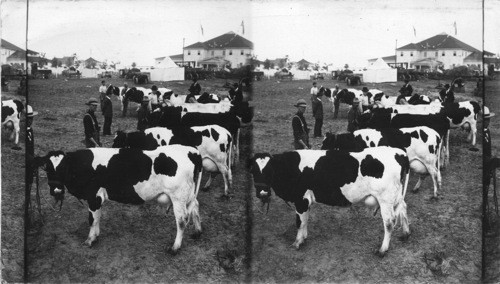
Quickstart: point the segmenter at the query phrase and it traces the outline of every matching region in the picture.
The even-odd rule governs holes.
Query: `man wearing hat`
[[[32,127],[33,119],[39,112],[34,111],[30,105],[27,105],[26,128],[26,150],[27,160],[26,183],[30,186],[33,182],[34,171],[36,170],[36,167],[33,167],[33,160],[35,156],[34,153],[34,136]]]
[[[489,187],[491,179],[496,177],[492,171],[497,165],[492,165],[492,163],[498,163],[498,158],[491,158],[491,139],[489,127],[490,118],[496,115],[490,112],[488,107],[484,106],[483,109],[483,163],[483,192],[484,196],[488,196]],[[486,219],[486,222],[484,222],[486,228],[485,231],[487,231],[490,229],[488,220]],[[487,203],[489,201],[485,200],[486,208],[488,208]],[[485,218],[487,218],[488,212],[485,212]],[[493,190],[497,190],[494,187]]]
[[[113,113],[112,108],[112,102],[110,97],[106,94],[105,94],[103,99],[101,103],[101,110],[104,116],[103,132],[103,136],[110,135],[111,135],[111,128]]]
[[[126,100],[124,99],[125,95],[125,93],[129,90],[128,85],[127,83],[124,83],[124,86],[122,90],[121,91],[120,96],[122,99],[122,117],[125,117],[127,112],[128,106],[128,100]]]
[[[366,86],[362,88],[362,92],[361,100],[362,110],[365,111],[371,108],[372,103],[372,99],[373,95],[369,92],[369,90]]]
[[[195,96],[196,96],[200,95],[201,91],[201,87],[199,83],[196,81],[198,81],[197,76],[194,76],[192,80],[193,82],[189,88],[188,90],[189,92],[188,96],[186,98],[185,103],[195,103],[197,102]]]
[[[307,106],[305,99],[299,99],[294,106],[297,107],[297,112],[292,119],[292,124],[294,139],[294,146],[296,150],[301,149],[310,149],[309,138],[308,134],[309,130],[307,124],[303,115]]]
[[[313,116],[315,119],[314,132],[314,136],[315,138],[320,137],[322,137],[322,133],[323,117],[324,117],[323,112],[323,107],[321,98],[322,96],[322,92],[317,92],[313,101],[312,102],[312,108]]]
[[[407,79],[404,80],[405,83],[401,88],[399,91],[400,92],[402,96],[411,96],[413,92],[413,89],[411,85],[409,84],[409,80]]]
[[[160,105],[161,101],[160,101],[159,97],[161,93],[158,90],[157,86],[155,85],[154,84],[151,88],[152,92],[151,92],[149,97],[151,106],[151,110],[153,111],[160,107]]]
[[[442,89],[439,93],[440,98],[441,102],[448,103],[453,103],[454,101],[454,93],[451,88],[449,84],[445,84],[444,89]]]
[[[142,131],[143,131],[149,127],[150,114],[149,107],[149,97],[144,95],[141,105],[137,111],[138,115],[138,119],[137,130]]]
[[[347,131],[351,132],[351,133],[359,129],[359,120],[358,122],[361,113],[359,107],[360,101],[358,98],[354,98],[353,101],[352,106],[347,115],[348,121]]]
[[[87,102],[88,109],[84,116],[83,120],[84,128],[85,140],[85,144],[87,148],[97,147],[101,147],[99,132],[100,130],[95,114],[96,109],[99,104],[98,100],[94,98],[90,98]]]
[[[340,91],[339,86],[338,84],[335,84],[335,88],[332,92],[331,96],[333,100],[333,104],[334,110],[333,109],[334,115],[334,119],[336,119],[337,118],[340,104],[340,99],[338,98],[337,97],[338,92]]]

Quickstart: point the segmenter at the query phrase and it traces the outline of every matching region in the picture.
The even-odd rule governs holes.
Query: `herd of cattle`
[[[203,189],[207,190],[216,174],[221,173],[224,180],[224,189],[223,198],[229,198],[232,182],[232,168],[239,159],[239,133],[243,123],[249,123],[254,113],[248,103],[220,100],[216,103],[194,104],[184,103],[180,97],[169,90],[159,90],[170,96],[174,106],[164,107],[154,113],[156,124],[144,131],[118,132],[114,139],[112,148],[97,148],[83,149],[70,152],[50,151],[47,155],[35,157],[34,164],[46,171],[50,192],[61,209],[66,190],[78,199],[88,202],[90,232],[84,244],[91,246],[100,233],[101,205],[107,200],[128,204],[141,204],[147,201],[156,200],[167,208],[167,213],[172,207],[177,226],[177,234],[170,252],[175,254],[179,250],[186,225],[192,218],[195,226],[194,238],[201,234],[201,225],[197,198],[203,172],[208,172],[210,176]],[[16,145],[18,142],[20,117],[24,106],[19,100],[2,101],[2,125],[13,125]],[[120,96],[120,89],[110,85],[107,93]],[[134,89],[134,94],[150,95],[151,91]],[[121,101],[131,98],[120,97]]]
[[[377,90],[370,90],[377,102],[377,106],[362,114],[359,120],[360,129],[353,133],[327,134],[323,141],[322,150],[299,150],[277,154],[259,153],[249,160],[249,168],[253,177],[253,185],[257,197],[265,204],[269,202],[272,188],[276,195],[295,206],[298,232],[293,245],[298,248],[308,236],[307,228],[310,206],[316,202],[334,206],[346,206],[363,201],[374,208],[374,214],[380,209],[385,231],[382,245],[376,253],[382,256],[387,252],[392,232],[399,222],[402,226],[405,238],[410,235],[405,199],[410,170],[420,176],[413,190],[417,191],[426,175],[430,175],[433,182],[433,198],[437,198],[441,187],[441,169],[449,164],[449,130],[461,127],[470,130],[469,139],[474,146],[476,142],[477,118],[481,108],[477,102],[469,101],[443,104],[418,95],[418,105],[395,105],[393,98]],[[117,133],[112,148],[90,148],[71,152],[53,151],[42,157],[36,157],[34,163],[46,171],[50,193],[61,206],[66,190],[80,200],[88,202],[90,231],[85,244],[91,246],[98,236],[102,204],[107,200],[130,204],[140,204],[153,199],[173,210],[177,226],[177,235],[170,252],[176,253],[180,247],[184,231],[191,218],[195,224],[195,238],[202,233],[197,199],[203,170],[211,175],[203,188],[208,189],[214,176],[221,172],[224,182],[224,197],[229,197],[232,181],[232,167],[238,159],[240,125],[251,121],[253,113],[247,103],[237,103],[221,100],[205,104],[186,104],[183,97],[175,94],[171,90],[159,88],[161,95],[169,97],[174,106],[158,109],[152,127],[143,131]],[[24,107],[19,100],[2,101],[2,124],[14,127],[15,143],[19,140],[19,120]],[[109,85],[108,94],[117,96],[122,100],[140,101],[151,90],[137,88],[122,97],[120,88]],[[337,93],[343,103],[352,104],[353,98],[361,95],[360,90],[344,89]],[[323,89],[327,96],[333,100],[330,89]]]
[[[376,101],[372,109],[362,113],[359,119],[360,129],[350,133],[326,134],[321,150],[297,150],[280,154],[258,153],[248,162],[254,181],[254,188],[256,195],[264,205],[269,203],[273,188],[276,195],[285,201],[294,204],[296,213],[297,236],[293,246],[298,248],[307,237],[307,225],[311,205],[316,202],[334,206],[345,206],[364,201],[366,205],[374,206],[374,214],[380,209],[385,232],[382,247],[375,253],[382,257],[387,251],[393,230],[398,223],[402,225],[404,240],[410,234],[406,209],[405,198],[410,170],[420,177],[413,191],[417,191],[426,175],[431,175],[434,189],[432,199],[436,200],[441,186],[441,176],[440,169],[449,165],[449,130],[461,128],[469,130],[468,140],[475,146],[476,140],[477,119],[480,111],[480,105],[474,101],[443,103],[421,95],[415,95],[405,100],[417,104],[395,105],[395,96],[389,96],[378,90],[370,90]],[[360,99],[362,91],[354,89],[342,89],[337,94],[337,100],[352,105],[354,98]],[[323,88],[319,90],[333,101],[332,90]]]

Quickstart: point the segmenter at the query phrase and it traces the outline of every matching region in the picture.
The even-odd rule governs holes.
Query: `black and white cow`
[[[450,122],[446,116],[442,113],[432,114],[417,114],[391,113],[388,109],[380,108],[375,108],[368,112],[362,114],[359,120],[360,129],[368,128],[375,129],[395,128],[396,129],[422,126],[426,126],[436,131],[441,136],[442,144],[441,151],[442,151],[440,164],[443,168],[449,165],[449,136]]]
[[[448,118],[449,122],[450,128],[462,128],[470,130],[467,139],[474,145],[476,144],[477,126],[477,117],[480,110],[480,107],[478,103],[474,101],[463,101],[465,102],[445,103],[432,102],[432,103],[425,105],[396,105],[384,108],[373,109],[372,112],[376,113],[393,114],[429,115],[442,114]]]
[[[152,151],[144,151],[136,149],[124,149],[94,148],[65,153],[61,151],[51,151],[45,157],[35,157],[35,164],[45,169],[51,194],[61,205],[64,198],[65,190],[80,200],[84,200],[88,202],[90,231],[85,244],[91,246],[100,233],[101,208],[105,200],[111,200],[121,203],[139,205],[147,201],[156,200],[160,203],[173,206],[177,227],[177,234],[170,252],[175,254],[180,248],[184,231],[191,217],[195,226],[195,238],[201,234],[201,224],[198,210],[197,191],[200,182],[202,162],[200,154],[195,148],[179,145],[173,145],[158,148]]]
[[[10,140],[14,140],[15,144],[17,145],[19,141],[20,121],[20,115],[24,110],[24,106],[22,102],[18,100],[6,100],[2,102],[2,127],[8,128],[12,130],[10,137]]]
[[[334,206],[347,206],[364,200],[367,205],[379,206],[383,221],[385,233],[381,248],[377,252],[381,257],[385,254],[389,247],[390,238],[397,221],[401,222],[405,238],[410,234],[405,203],[403,196],[408,178],[409,164],[408,157],[403,150],[387,147],[367,148],[360,153],[349,153],[345,151],[299,150],[274,155],[266,154],[257,154],[250,160],[252,173],[257,197],[264,202],[268,202],[271,195],[271,187],[278,197],[295,205],[298,231],[296,239],[293,244],[297,249],[308,236],[307,227],[310,206],[316,202]]]
[[[232,184],[231,158],[232,152],[232,137],[228,130],[218,125],[210,125],[208,126],[191,127],[189,128],[179,127],[171,129],[160,127],[149,128],[143,131],[139,131],[127,133],[122,131],[118,131],[112,145],[113,148],[124,148],[129,147],[144,150],[153,150],[160,146],[179,144],[193,147],[199,150],[203,163],[203,169],[207,172],[216,174],[214,176],[211,173],[203,190],[208,190],[214,177],[217,173],[221,173],[224,180],[224,196],[227,197]]]
[[[398,148],[406,151],[410,164],[410,169],[419,175],[419,179],[413,190],[414,192],[418,190],[424,178],[429,174],[433,180],[434,190],[433,198],[437,198],[437,193],[441,188],[440,160],[441,146],[441,137],[436,131],[428,127],[421,126],[417,127],[395,129],[391,128],[381,129],[363,129],[357,130],[352,133],[343,133],[335,135],[330,133],[327,133],[322,146],[322,150],[343,150],[353,152],[358,152],[370,147],[386,146]]]

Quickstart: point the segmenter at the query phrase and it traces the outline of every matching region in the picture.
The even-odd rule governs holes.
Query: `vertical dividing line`
[[[488,188],[485,183],[485,178],[490,178],[486,165],[484,153],[484,143],[482,143],[483,153],[482,158],[483,165],[482,169],[483,173],[483,186],[482,223],[482,255],[481,276],[482,280],[485,280],[486,274],[486,262],[485,239],[485,234],[489,227],[489,216],[487,216],[488,196]],[[485,79],[484,72],[485,68],[484,51],[484,32],[485,26],[484,24],[485,20],[484,5],[485,1],[483,0],[482,3],[482,68],[482,93],[483,105],[481,110],[482,114],[483,122],[484,120],[484,106],[486,105],[485,94]],[[484,141],[484,132],[482,136]],[[484,131],[484,127],[480,128]]]
[[[30,226],[29,219],[30,189],[31,185],[27,183],[27,176],[32,173],[29,172],[29,167],[26,165],[29,163],[28,158],[26,151],[26,147],[24,147],[25,155],[25,191],[24,214],[24,241],[23,245],[24,249],[23,274],[24,283],[28,282],[28,243],[28,231]],[[28,87],[28,32],[29,0],[26,0],[26,39],[25,46],[26,50],[25,55],[25,63],[26,67],[25,76],[25,104],[26,102],[25,110],[29,102]],[[27,110],[24,111],[25,121],[24,128],[25,146],[27,145],[28,139],[26,133]]]

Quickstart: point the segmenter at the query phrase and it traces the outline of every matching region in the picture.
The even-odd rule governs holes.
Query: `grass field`
[[[467,133],[452,129],[450,143],[450,166],[442,171],[443,185],[439,201],[431,201],[432,181],[428,177],[417,194],[407,193],[406,198],[412,235],[407,242],[400,242],[401,229],[394,232],[388,254],[382,260],[372,253],[380,246],[383,235],[383,227],[380,215],[374,217],[360,204],[347,209],[341,209],[318,204],[312,206],[309,222],[309,236],[304,246],[297,250],[290,247],[296,237],[295,212],[275,195],[267,215],[261,214],[254,205],[253,250],[252,275],[255,282],[353,282],[372,283],[445,282],[449,283],[477,281],[481,276],[481,151],[469,151],[470,143],[466,142]],[[293,149],[291,121],[296,109],[293,105],[300,97],[309,103],[305,116],[311,130],[314,122],[311,111],[309,96],[312,81],[283,81],[269,80],[255,83],[253,95],[256,111],[254,119],[254,152],[279,153]],[[332,104],[324,98],[323,103],[325,112],[323,132],[346,132],[348,106],[341,104],[340,118],[333,120]],[[417,93],[435,92],[438,81],[411,82]],[[368,84],[368,88],[376,88],[394,96],[402,83],[394,84]],[[475,82],[468,82],[466,86],[467,93],[455,95],[457,100],[479,100],[471,95]],[[313,149],[319,149],[322,138],[311,138]],[[334,87],[336,81],[328,80],[317,83],[326,87]],[[411,176],[409,184],[411,188],[416,184],[416,177]],[[346,84],[340,83],[341,89]],[[254,197],[256,205],[259,200]]]
[[[174,217],[171,210],[166,216],[164,209],[154,203],[138,206],[125,205],[110,201],[104,204],[100,238],[91,249],[81,245],[88,233],[88,210],[68,193],[61,212],[54,212],[51,207],[52,198],[49,194],[45,172],[40,171],[40,186],[43,221],[36,212],[31,212],[32,225],[28,233],[28,281],[34,282],[242,282],[246,276],[248,260],[247,249],[247,192],[248,177],[244,168],[245,163],[241,162],[233,170],[233,185],[234,197],[228,201],[219,198],[223,192],[223,182],[220,175],[216,178],[209,192],[202,192],[198,195],[203,231],[202,237],[198,240],[191,239],[192,225],[188,226],[179,255],[173,257],[164,250],[173,244],[176,230]],[[34,121],[35,155],[44,155],[51,150],[70,151],[83,148],[83,115],[87,108],[84,104],[89,97],[97,97],[101,79],[31,80],[29,86],[30,103],[39,114]],[[20,171],[23,160],[19,158],[21,151],[15,152],[8,148],[9,141],[2,146],[2,187],[7,194],[3,194],[3,209],[2,228],[2,247],[8,250],[2,254],[3,259],[8,258],[5,268],[13,271],[4,273],[6,282],[22,282],[22,220],[23,196],[22,183],[24,172]],[[129,107],[129,115],[122,119],[118,99],[112,98],[114,113],[112,131],[121,130],[132,131],[136,129],[137,117],[134,104]],[[240,158],[244,160],[250,151],[251,125],[242,127],[241,151]],[[223,88],[224,80],[200,81],[203,91],[223,93],[228,90]],[[166,87],[173,89],[176,93],[185,94],[191,81],[169,83]],[[103,147],[111,147],[113,136],[102,137]],[[123,80],[109,78],[108,83],[123,85]],[[96,114],[102,127],[103,117],[98,110]]]
[[[442,171],[443,187],[438,201],[431,201],[432,183],[428,177],[417,194],[406,194],[411,235],[407,242],[400,241],[401,229],[394,232],[388,254],[382,260],[372,253],[381,245],[383,230],[380,214],[374,217],[362,204],[345,209],[316,204],[312,206],[309,224],[309,238],[299,251],[290,247],[296,237],[295,212],[274,195],[267,216],[259,212],[260,202],[249,189],[251,183],[244,161],[253,153],[264,152],[279,153],[293,149],[291,119],[296,110],[293,106],[297,99],[304,98],[309,104],[311,81],[285,81],[267,80],[254,83],[252,106],[256,106],[253,123],[242,128],[241,160],[233,171],[234,197],[229,201],[221,201],[223,185],[221,177],[217,177],[210,192],[200,192],[198,199],[204,232],[199,240],[189,238],[193,226],[188,226],[179,256],[171,257],[164,249],[171,245],[175,236],[175,223],[172,213],[167,214],[155,203],[138,207],[109,202],[104,204],[100,240],[90,249],[82,245],[88,233],[87,209],[68,194],[61,212],[53,212],[45,174],[41,172],[40,186],[43,219],[35,212],[31,212],[32,227],[28,232],[28,247],[23,246],[24,206],[24,133],[20,138],[21,151],[11,149],[13,145],[2,132],[2,279],[7,282],[23,282],[24,250],[28,256],[26,266],[30,282],[241,282],[249,279],[257,283],[349,282],[374,283],[451,283],[478,282],[481,276],[481,191],[481,152],[468,151],[471,146],[466,140],[467,134],[460,130],[452,130],[450,142],[450,166]],[[86,110],[85,101],[91,96],[97,98],[100,79],[30,80],[30,103],[39,114],[34,120],[35,154],[43,155],[52,150],[70,151],[84,147],[82,117]],[[497,234],[485,240],[487,279],[492,282],[499,281],[500,241],[500,219],[491,213],[491,221]],[[500,136],[499,81],[487,81],[486,102],[497,115],[490,124],[493,141],[493,155],[498,155]],[[333,120],[332,104],[323,98],[325,114],[323,132],[346,132],[348,106],[341,104],[340,118]],[[118,100],[112,98],[114,113],[112,130],[134,130],[137,122],[134,103],[129,107],[129,116],[122,119]],[[224,80],[201,81],[204,91],[224,93]],[[411,82],[417,93],[434,92],[438,81]],[[366,84],[393,96],[402,83]],[[456,100],[475,100],[482,103],[482,99],[471,95],[475,82],[466,82],[466,94],[456,94]],[[184,95],[191,82],[170,82],[164,86]],[[314,122],[309,105],[305,116],[311,130]],[[314,149],[319,149],[322,139],[310,138]],[[326,80],[317,83],[332,88],[336,81]],[[103,137],[104,146],[109,148],[113,137]],[[14,92],[2,93],[2,100],[15,97]],[[111,84],[122,85],[123,80],[107,79]],[[409,187],[413,187],[418,179],[411,175]],[[477,132],[478,149],[482,140],[481,131]],[[102,127],[103,116],[97,111],[97,117]]]

